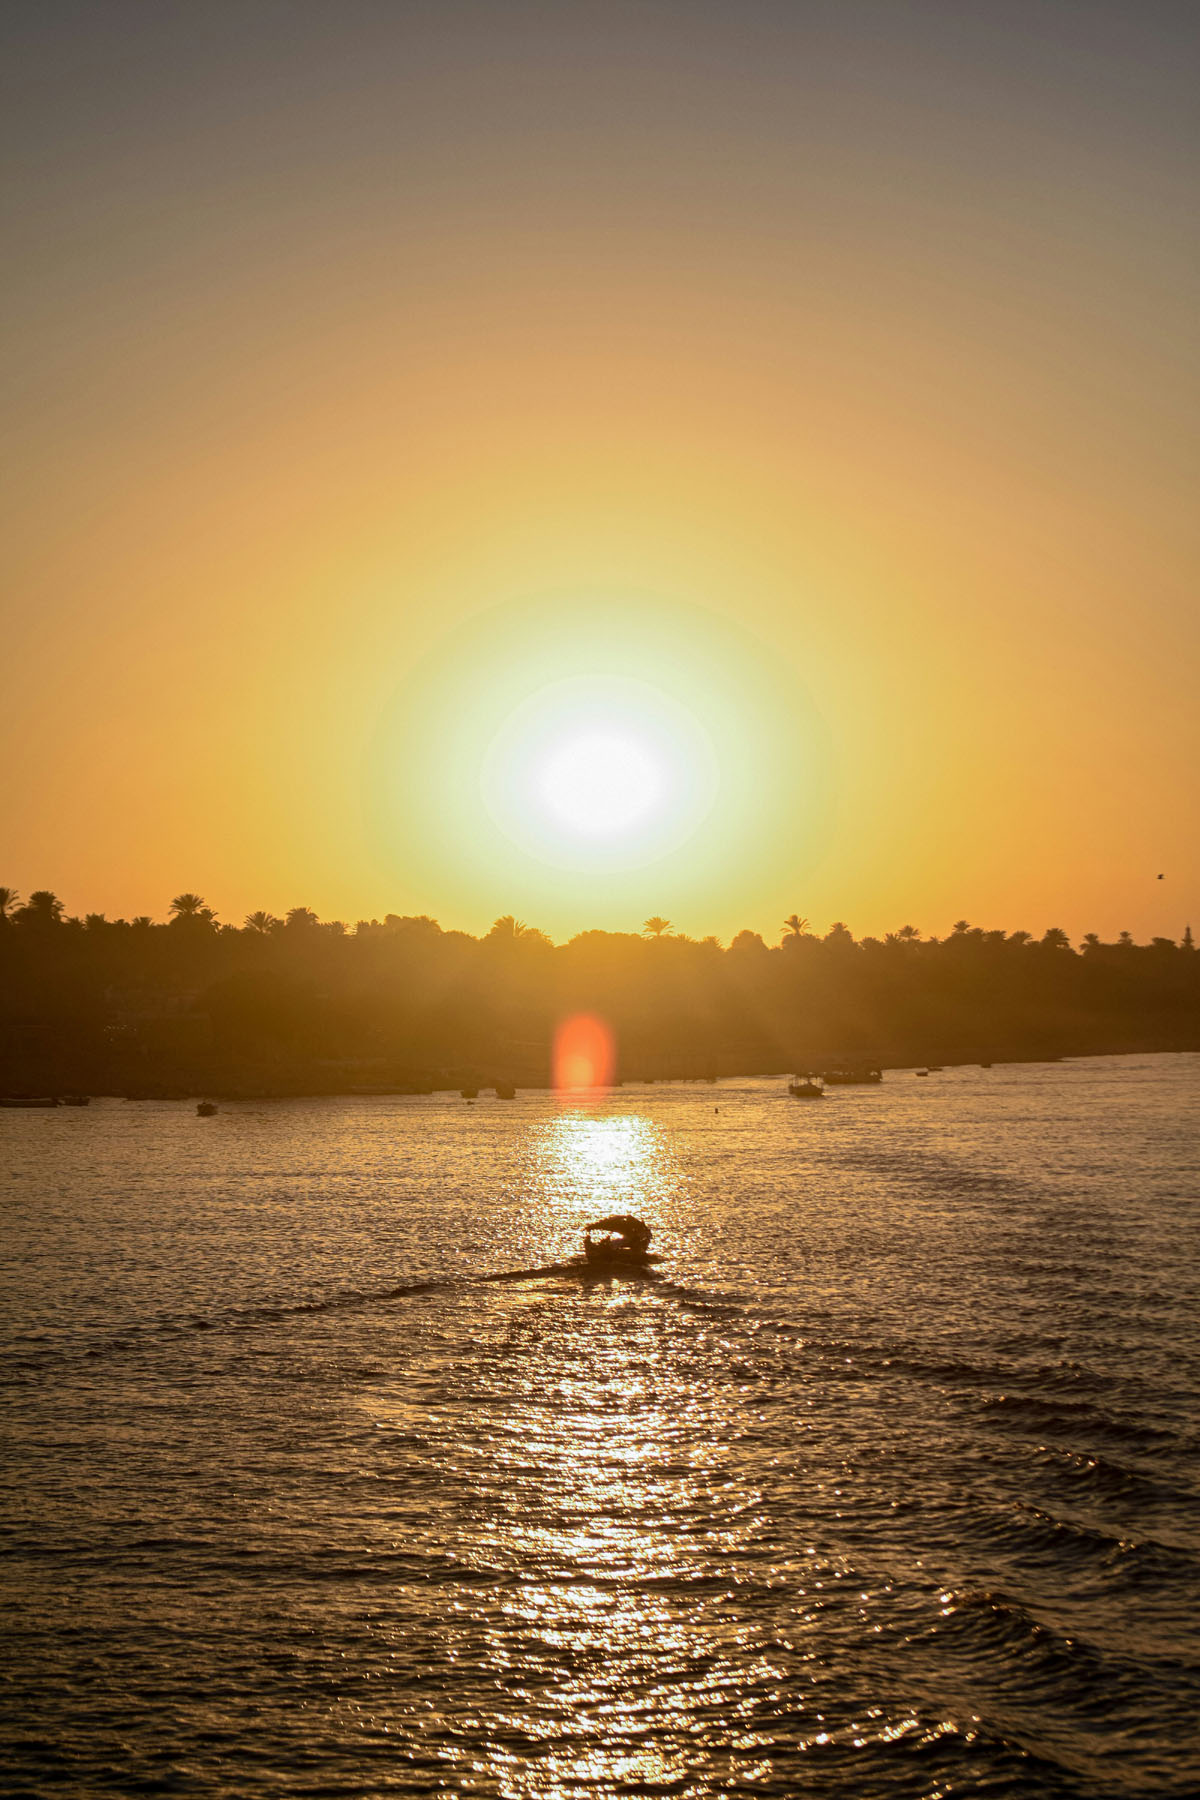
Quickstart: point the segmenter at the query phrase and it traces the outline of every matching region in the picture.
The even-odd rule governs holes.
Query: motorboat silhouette
[[[824,1097],[824,1082],[821,1077],[813,1074],[808,1074],[803,1076],[794,1075],[789,1079],[787,1091],[790,1097],[798,1099],[815,1099]]]
[[[600,1275],[643,1272],[664,1259],[649,1250],[652,1235],[651,1228],[632,1214],[609,1215],[585,1226],[583,1257],[576,1263],[584,1273]],[[605,1234],[596,1238],[595,1233]]]

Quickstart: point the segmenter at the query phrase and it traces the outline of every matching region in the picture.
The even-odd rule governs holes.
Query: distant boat
[[[877,1084],[882,1081],[882,1069],[872,1065],[844,1065],[838,1067],[821,1070],[821,1076],[826,1085],[846,1085]]]
[[[479,1091],[478,1087],[471,1086],[460,1089],[460,1093],[461,1097],[467,1100],[472,1100],[477,1099]]]
[[[198,1116],[203,1117],[210,1117],[214,1115],[218,1112],[218,1105],[210,1100],[203,1100],[197,1104],[196,1111]]]
[[[802,1077],[794,1075],[789,1079],[787,1091],[790,1097],[800,1099],[824,1098],[824,1082],[821,1076],[809,1074]]]
[[[0,1099],[0,1107],[16,1109],[47,1108],[57,1107],[60,1103],[58,1097],[9,1097]]]
[[[930,1068],[922,1067],[915,1070],[916,1077],[927,1077],[930,1073]]]
[[[64,1106],[85,1107],[90,1104],[90,1097],[85,1095],[65,1095],[60,1097],[60,1104]]]
[[[517,1093],[514,1085],[507,1082],[497,1081],[494,1085],[494,1090],[498,1099],[513,1099]]]

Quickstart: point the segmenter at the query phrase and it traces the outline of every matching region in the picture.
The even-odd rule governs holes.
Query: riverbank
[[[206,1058],[184,1063],[164,1059],[159,1066],[91,1071],[95,1079],[81,1080],[78,1065],[65,1069],[42,1066],[21,1079],[10,1073],[1,1098],[18,1100],[70,1094],[138,1100],[180,1100],[209,1096],[225,1101],[362,1096],[487,1095],[550,1091],[552,1082],[549,1059],[507,1064],[500,1069],[471,1064],[420,1070],[382,1066],[378,1061],[314,1059],[285,1066],[224,1065]],[[892,1075],[925,1069],[1050,1062],[1107,1057],[1200,1051],[1199,1032],[1178,1035],[1168,1042],[1161,1035],[1127,1036],[1100,1046],[1075,1042],[950,1046],[928,1043],[894,1046],[881,1053],[841,1047],[795,1045],[790,1053],[749,1061],[723,1054],[699,1066],[694,1058],[664,1056],[644,1057],[640,1064],[619,1065],[614,1087],[634,1087],[664,1083],[713,1083],[724,1080],[784,1078],[791,1070],[872,1066]]]

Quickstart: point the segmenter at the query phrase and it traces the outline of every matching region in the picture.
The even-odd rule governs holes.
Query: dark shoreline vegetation
[[[900,1066],[1200,1049],[1200,966],[1191,937],[1105,944],[1092,935],[1076,949],[1058,929],[1039,938],[958,924],[946,939],[923,939],[913,927],[858,942],[840,922],[819,938],[794,914],[776,946],[745,930],[725,946],[672,933],[668,921],[653,917],[640,933],[582,932],[563,945],[507,916],[481,938],[442,929],[432,918],[388,916],[348,927],[297,907],[283,920],[255,912],[240,927],[220,923],[198,894],[177,896],[168,923],[64,917],[61,901],[41,890],[20,906],[13,891],[0,888],[0,1095],[91,1093],[154,1099],[209,1092],[223,1097],[430,1091],[467,1086],[547,1086],[554,1026],[575,1011],[599,1013],[616,1033],[619,1080],[700,1079],[860,1062]]]

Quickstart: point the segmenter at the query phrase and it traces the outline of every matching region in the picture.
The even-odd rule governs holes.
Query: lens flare
[[[553,1048],[553,1084],[556,1092],[579,1094],[610,1087],[615,1069],[615,1044],[613,1034],[606,1022],[594,1014],[577,1014],[561,1022],[556,1031]]]

